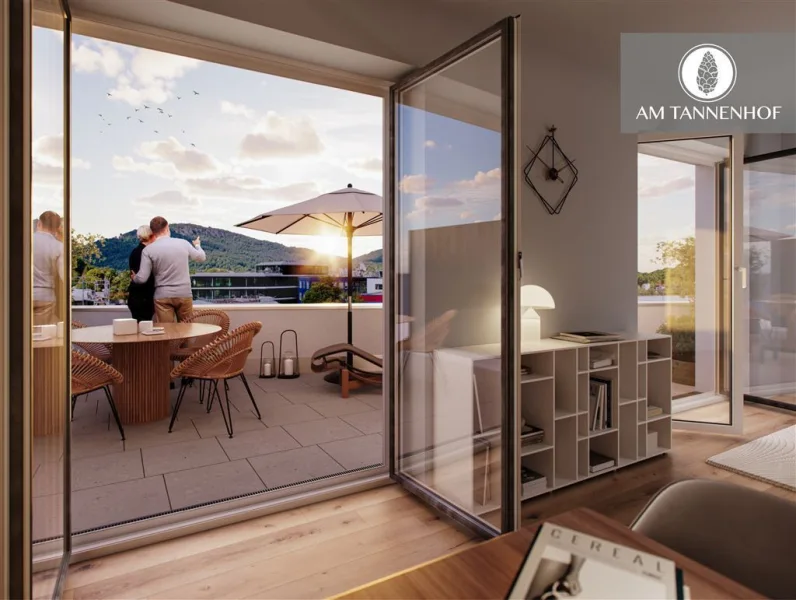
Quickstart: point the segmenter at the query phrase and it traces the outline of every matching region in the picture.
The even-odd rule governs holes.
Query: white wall
[[[315,351],[326,346],[345,342],[347,338],[347,314],[345,305],[327,304],[314,306],[260,305],[212,306],[223,310],[229,314],[232,329],[253,321],[260,321],[263,325],[261,332],[256,336],[247,369],[247,373],[258,373],[260,345],[267,340],[275,342],[277,357],[279,350],[279,336],[284,329],[295,329],[298,335],[300,365],[304,372],[310,372],[309,359]],[[383,354],[383,310],[380,304],[354,305],[353,340],[355,345],[373,354],[379,355]],[[130,313],[125,306],[73,306],[72,319],[91,325],[110,325],[114,318],[130,318]],[[285,334],[284,349],[293,351],[292,335]]]
[[[524,283],[533,283],[546,288],[553,296],[557,308],[540,313],[543,338],[565,329],[594,329],[635,332],[637,328],[637,136],[620,134],[619,111],[619,61],[604,73],[557,60],[553,55],[539,53],[527,42],[522,57],[522,142],[536,149],[545,134],[545,127],[554,124],[557,128],[556,139],[579,170],[579,179],[559,215],[549,215],[531,189],[522,183],[522,247],[525,269]],[[530,152],[524,148],[524,161],[530,159]]]
[[[639,333],[652,334],[657,332],[658,327],[667,322],[669,317],[685,316],[691,311],[689,302],[638,302],[637,306],[638,326]]]

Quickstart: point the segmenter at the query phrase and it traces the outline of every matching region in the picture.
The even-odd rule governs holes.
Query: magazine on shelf
[[[512,600],[538,600],[550,598],[668,600],[684,599],[682,574],[673,561],[610,542],[550,523],[545,523],[539,529],[528,553],[506,597]]]
[[[585,331],[583,332],[561,332],[552,337],[555,339],[585,344],[594,343],[616,341],[623,340],[621,335],[603,332]]]
[[[597,473],[615,466],[616,462],[613,458],[608,457],[594,451],[589,451],[589,473]]]

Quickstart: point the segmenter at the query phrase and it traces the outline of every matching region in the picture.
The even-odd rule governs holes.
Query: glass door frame
[[[796,405],[749,393],[744,393],[744,402],[747,402],[787,410],[791,412],[796,412]],[[796,156],[796,147],[766,153],[744,157],[744,165],[757,163],[775,159]],[[746,171],[744,167],[744,177]],[[748,322],[746,326],[748,330]],[[751,370],[751,363],[749,367]]]
[[[520,523],[518,476],[519,462],[519,284],[521,277],[519,246],[519,194],[518,183],[519,163],[519,16],[504,19],[423,67],[412,71],[396,82],[390,89],[388,105],[388,163],[384,221],[385,287],[386,354],[384,379],[387,387],[389,426],[388,456],[390,477],[431,507],[471,532],[486,538],[516,530]],[[396,332],[398,321],[398,273],[396,269],[396,225],[398,210],[397,202],[398,116],[396,109],[400,95],[496,40],[500,40],[502,64],[501,81],[501,246],[501,370],[502,403],[501,428],[501,530],[496,529],[451,503],[442,496],[399,470],[399,404],[397,400],[399,369]]]
[[[718,138],[727,138],[729,142],[729,159],[717,170],[726,172],[729,168],[729,181],[722,191],[729,194],[729,201],[725,205],[729,210],[727,217],[727,230],[723,233],[719,231],[717,252],[730,248],[730,263],[728,267],[730,296],[728,305],[729,313],[726,320],[731,329],[727,338],[730,343],[729,349],[718,347],[719,360],[722,354],[728,355],[729,361],[724,367],[724,374],[730,383],[730,424],[677,420],[672,414],[672,425],[674,429],[712,433],[737,434],[743,433],[743,412],[744,392],[748,378],[748,330],[745,326],[748,307],[746,296],[748,266],[744,248],[744,138],[743,134],[727,134],[715,133],[690,135],[680,134],[641,134],[638,139],[638,144],[647,143]],[[722,277],[722,271],[716,270],[716,278]],[[720,189],[727,179],[717,182]],[[720,367],[717,373],[723,373]]]

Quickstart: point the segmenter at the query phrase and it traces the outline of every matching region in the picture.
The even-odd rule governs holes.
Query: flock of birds
[[[140,124],[145,124],[149,122],[149,115],[146,122],[141,117],[150,114],[156,118],[165,117],[170,120],[175,116],[162,108],[158,107],[153,108],[145,103],[140,107],[134,108],[134,113],[125,117],[125,122],[129,121],[133,122],[136,121]],[[101,135],[107,128],[112,126],[112,122],[101,113],[97,113],[102,122],[102,127],[99,132]],[[193,96],[200,96],[199,92],[192,90]],[[109,92],[105,92],[108,98],[112,98],[113,94]],[[161,132],[157,129],[153,129],[154,134],[158,134]],[[182,100],[182,96],[176,96],[177,101]],[[190,143],[190,146],[196,148],[195,143]],[[151,113],[142,112],[140,111],[151,111]],[[182,134],[186,133],[183,128]]]

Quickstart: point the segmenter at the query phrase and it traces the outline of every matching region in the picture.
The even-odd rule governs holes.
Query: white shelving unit
[[[545,430],[544,442],[520,448],[521,464],[547,477],[547,486],[524,498],[529,499],[671,450],[671,339],[667,336],[637,336],[618,342],[585,345],[549,339],[526,342],[521,349],[521,362],[531,373],[520,377],[520,413],[527,423]],[[432,422],[425,424],[433,429],[434,446],[416,457],[416,475],[450,501],[475,514],[484,515],[500,508],[500,481],[501,365],[499,344],[434,350],[430,371],[433,388]],[[590,431],[589,379],[592,375],[611,380],[611,412],[614,417],[610,429]],[[595,474],[589,472],[589,450],[614,458],[616,466]],[[590,370],[589,355],[595,351],[614,358],[614,365]],[[647,404],[659,406],[664,413],[647,421]],[[658,434],[655,447],[647,447],[647,432]]]
[[[547,487],[521,498],[526,500],[615,470],[669,451],[672,439],[671,340],[668,336],[644,336],[615,342],[583,345],[553,340],[541,340],[523,348],[521,363],[532,372],[522,379],[520,412],[527,423],[545,430],[543,445],[521,448],[521,464],[547,477]],[[610,411],[613,417],[610,429],[590,431],[589,381],[592,375],[611,381]],[[617,461],[615,466],[597,473],[589,473],[589,451],[595,451]],[[596,351],[602,356],[611,356],[614,365],[590,370],[590,354]],[[660,415],[647,419],[647,404],[660,407],[664,412]],[[648,433],[654,433],[655,443],[648,443]]]

